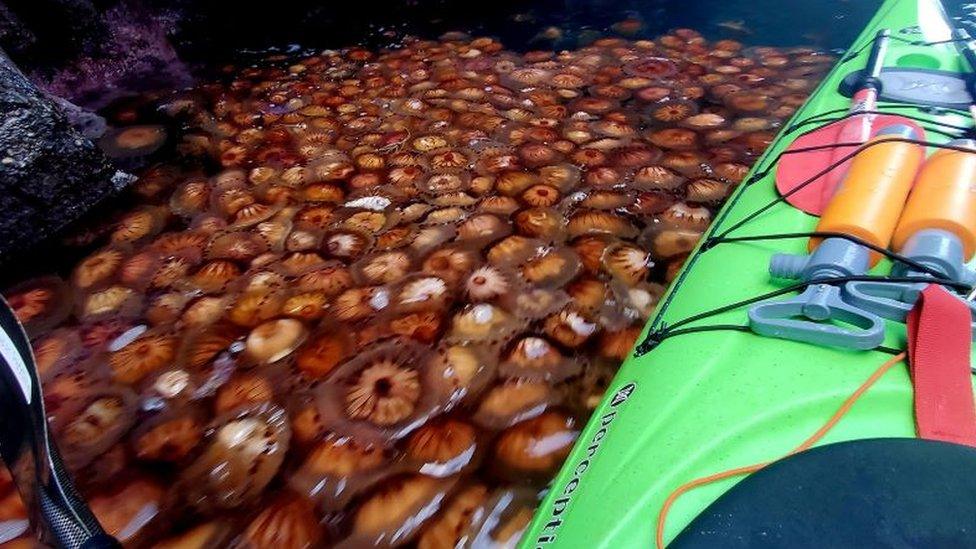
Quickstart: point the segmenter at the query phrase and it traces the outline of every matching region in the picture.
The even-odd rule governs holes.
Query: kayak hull
[[[683,483],[734,468],[782,458],[823,425],[843,401],[892,355],[881,351],[851,351],[763,337],[744,331],[722,329],[667,337],[649,352],[626,360],[566,461],[523,538],[521,547],[648,547],[654,545],[656,522],[665,499]],[[783,288],[768,277],[768,263],[774,253],[807,253],[807,239],[720,243],[706,250],[696,250],[670,288],[639,342],[651,331],[701,312]],[[851,101],[836,91],[846,75],[864,66],[869,43],[879,29],[890,28],[896,37],[935,42],[949,38],[939,3],[933,0],[887,0],[843,58],[753,168],[758,174],[802,133],[818,126],[798,124],[821,113],[845,112]],[[863,438],[915,436],[912,387],[906,366],[898,363],[872,387],[818,445]],[[720,233],[778,197],[772,168],[764,177],[740,187],[717,216],[709,234]],[[952,44],[921,46],[895,40],[886,57],[886,66],[936,65],[940,70],[962,72],[969,70]],[[742,478],[738,477],[709,484],[679,497],[666,519],[665,540],[671,540],[706,507]],[[818,218],[781,203],[732,233],[737,236],[813,231]],[[923,120],[970,126],[964,113],[892,109]],[[691,324],[747,326],[747,307],[741,307]],[[885,347],[904,349],[906,332],[902,324],[887,322]],[[884,259],[870,272],[886,275],[892,265]],[[951,139],[931,131],[926,137],[939,143]]]

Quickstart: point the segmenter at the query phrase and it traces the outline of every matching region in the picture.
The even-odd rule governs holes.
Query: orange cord
[[[842,419],[861,396],[889,370],[896,364],[902,361],[907,355],[903,352],[886,361],[845,400],[834,414],[815,432],[783,458],[809,449],[821,439]],[[656,548],[664,549],[664,533],[667,516],[675,501],[684,494],[694,489],[717,481],[736,476],[753,473],[769,465],[773,461],[769,461],[740,467],[709,475],[684,483],[672,491],[662,506],[658,516],[656,534]]]

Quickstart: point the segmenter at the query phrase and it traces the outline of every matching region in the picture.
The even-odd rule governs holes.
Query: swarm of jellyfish
[[[712,220],[712,215],[830,66],[833,58],[808,49],[746,48],[730,39],[709,43],[693,30],[677,30],[654,41],[605,38],[574,51],[511,53],[493,39],[452,36],[376,53],[358,47],[228,69],[224,79],[161,101],[160,110],[182,126],[172,161],[147,168],[133,190],[136,201],[102,230],[78,237],[92,252],[65,273],[26,280],[4,292],[32,339],[53,435],[94,512],[109,531],[129,547],[195,548],[227,545],[281,549],[323,546],[510,547],[529,523],[541,489],[552,478],[665,289]],[[4,523],[27,528],[24,510],[8,476],[0,478]],[[146,147],[143,129],[121,146]]]

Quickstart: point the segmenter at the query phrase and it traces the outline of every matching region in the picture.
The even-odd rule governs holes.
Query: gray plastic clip
[[[962,243],[952,232],[938,229],[924,229],[911,236],[901,251],[902,255],[938,273],[944,278],[970,285],[976,284],[976,274],[966,268]],[[846,283],[842,291],[843,299],[855,306],[888,319],[904,322],[927,283],[922,282],[914,283],[874,281],[858,281]],[[896,264],[891,271],[892,276],[901,277],[931,277],[931,273],[915,270],[904,264]],[[976,302],[966,301],[974,321],[972,327],[973,339],[976,339]]]
[[[807,342],[820,345],[862,350],[874,348],[881,344],[884,338],[884,321],[876,315],[847,303],[842,299],[840,288],[827,284],[815,284],[807,287],[800,295],[790,299],[760,303],[751,307],[748,314],[752,330],[761,335]],[[809,280],[859,275],[868,271],[870,252],[862,246],[841,238],[828,238],[821,243],[811,255],[775,254],[770,263],[770,272],[773,277]]]

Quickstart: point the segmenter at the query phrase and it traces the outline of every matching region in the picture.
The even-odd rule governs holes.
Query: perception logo
[[[617,408],[626,402],[632,395],[636,389],[636,383],[630,382],[617,390],[611,399],[607,410],[599,419],[599,427],[590,440],[583,457],[574,465],[572,475],[563,487],[558,497],[552,501],[551,506],[548,510],[549,519],[543,528],[543,533],[536,539],[536,547],[540,548],[555,541],[563,521],[562,516],[571,502],[573,494],[579,485],[583,474],[587,471],[608,432],[618,413]]]

